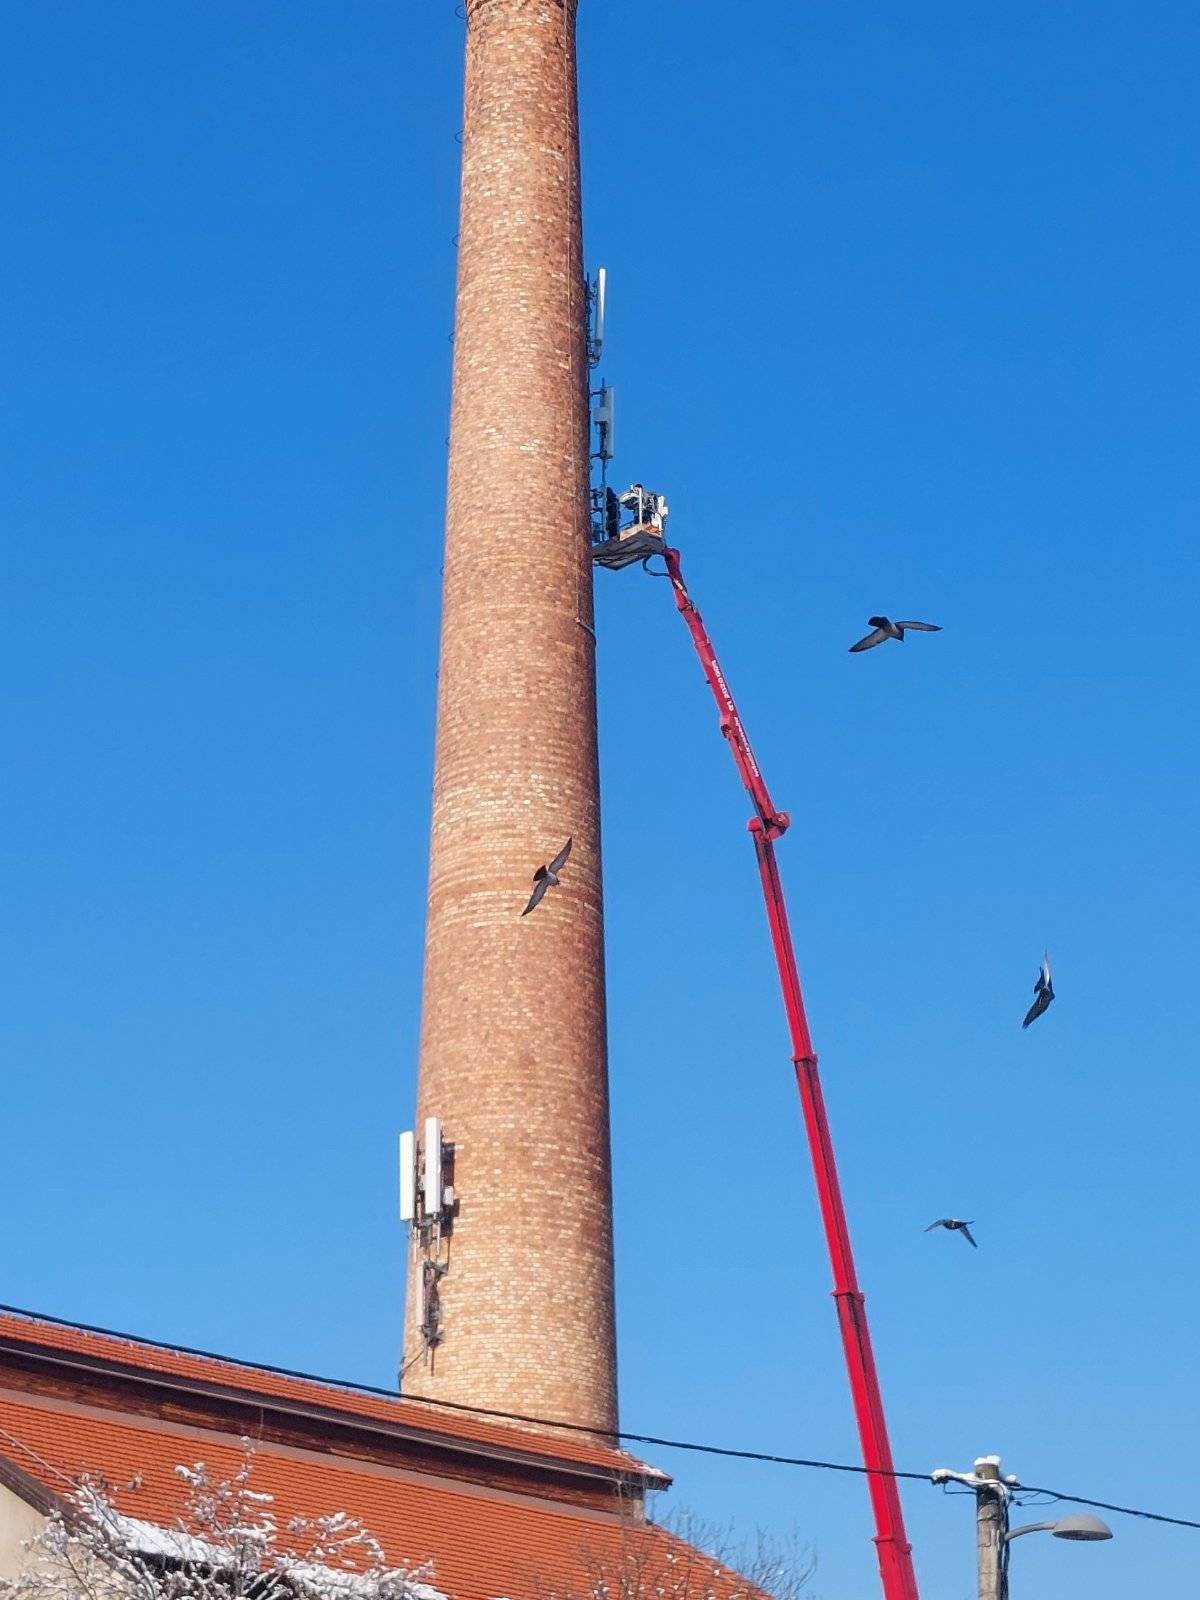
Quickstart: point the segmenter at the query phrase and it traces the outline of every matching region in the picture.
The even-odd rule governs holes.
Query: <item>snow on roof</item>
[[[180,1525],[168,1528],[114,1511],[112,1515],[117,1529],[132,1548],[142,1555],[173,1561],[192,1562],[221,1569],[223,1552],[217,1545],[188,1531]],[[377,1593],[377,1587],[360,1573],[337,1569],[318,1562],[296,1562],[289,1567],[289,1571],[303,1578],[333,1600],[366,1600]],[[400,1586],[407,1600],[447,1600],[447,1595],[431,1585],[405,1575]]]

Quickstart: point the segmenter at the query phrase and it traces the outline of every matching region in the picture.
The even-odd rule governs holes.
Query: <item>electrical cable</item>
[[[42,1468],[69,1485],[73,1485],[73,1480],[60,1469],[49,1462],[24,1441],[0,1428],[0,1437],[7,1441],[21,1451]]]
[[[1001,1505],[1000,1572],[1000,1600],[1009,1600],[1009,1570],[1011,1543],[1009,1539],[1010,1523],[1009,1496],[1004,1496]]]
[[[40,1322],[234,1366],[379,1397],[409,1405],[421,1404],[502,1421],[514,1421],[562,1431],[726,1458],[865,1476],[882,1476],[901,1481],[931,1483],[930,1473],[884,1469],[682,1440],[480,1406],[423,1395],[402,1395],[395,1390],[349,1380],[332,1379],[305,1371],[256,1362],[237,1360],[214,1352],[134,1335],[0,1303],[0,1313]],[[1016,1494],[1045,1495],[1054,1500],[1170,1525],[1200,1530],[1200,1520],[1181,1518],[1037,1486],[1017,1483],[1011,1486]]]
[[[1019,1490],[1050,1496],[1053,1500],[1093,1508],[1167,1524],[1200,1530],[1200,1521],[1169,1516],[1162,1514],[1034,1486],[1018,1485]]]
[[[427,1353],[428,1346],[423,1344],[421,1348],[406,1362],[401,1367],[399,1371],[398,1378],[401,1382],[411,1368],[417,1364]]]

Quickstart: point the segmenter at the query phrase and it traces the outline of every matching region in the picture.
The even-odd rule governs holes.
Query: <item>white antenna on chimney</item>
[[[610,386],[604,386],[597,393],[597,403],[595,407],[593,420],[598,432],[597,445],[594,457],[606,465],[612,460],[615,452],[614,438],[615,416],[615,390]]]
[[[411,1224],[416,1220],[417,1154],[415,1132],[408,1131],[401,1134],[399,1140],[399,1213],[401,1221]]]
[[[425,1122],[423,1195],[424,1216],[439,1226],[444,1202],[443,1187],[443,1162],[442,1123],[439,1117],[428,1117]]]
[[[422,1339],[422,1351],[431,1362],[433,1350],[442,1342],[439,1281],[449,1269],[448,1237],[454,1227],[455,1197],[453,1178],[454,1145],[444,1143],[442,1119],[435,1116],[425,1118],[422,1141],[413,1130],[399,1135],[400,1196],[399,1205],[401,1222],[407,1225],[412,1245],[411,1265],[414,1326]]]
[[[606,285],[607,277],[606,268],[600,266],[593,281],[589,286],[589,295],[592,313],[590,337],[588,343],[588,353],[589,365],[593,367],[599,364],[602,354],[605,330],[606,310]]]

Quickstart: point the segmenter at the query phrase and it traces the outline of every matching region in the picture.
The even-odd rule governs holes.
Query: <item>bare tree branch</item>
[[[799,1600],[807,1591],[817,1563],[813,1551],[794,1532],[781,1542],[759,1529],[752,1541],[737,1541],[732,1527],[706,1522],[685,1508],[660,1523],[645,1520],[631,1509],[622,1520],[621,1535],[616,1551],[606,1542],[602,1549],[585,1543],[580,1552],[585,1579],[581,1590],[568,1592],[539,1586],[537,1600]]]

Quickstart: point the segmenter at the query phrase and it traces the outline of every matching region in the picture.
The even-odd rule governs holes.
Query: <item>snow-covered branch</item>
[[[244,1460],[231,1479],[214,1480],[203,1462],[175,1468],[186,1486],[183,1514],[168,1526],[129,1517],[117,1508],[112,1488],[101,1478],[83,1477],[62,1509],[51,1515],[41,1533],[28,1543],[22,1574],[13,1582],[0,1582],[0,1600],[446,1600],[428,1581],[429,1571],[388,1566],[384,1550],[359,1521],[342,1513],[315,1518],[294,1517],[281,1532],[272,1509],[272,1497],[250,1487],[254,1452],[244,1440]]]

